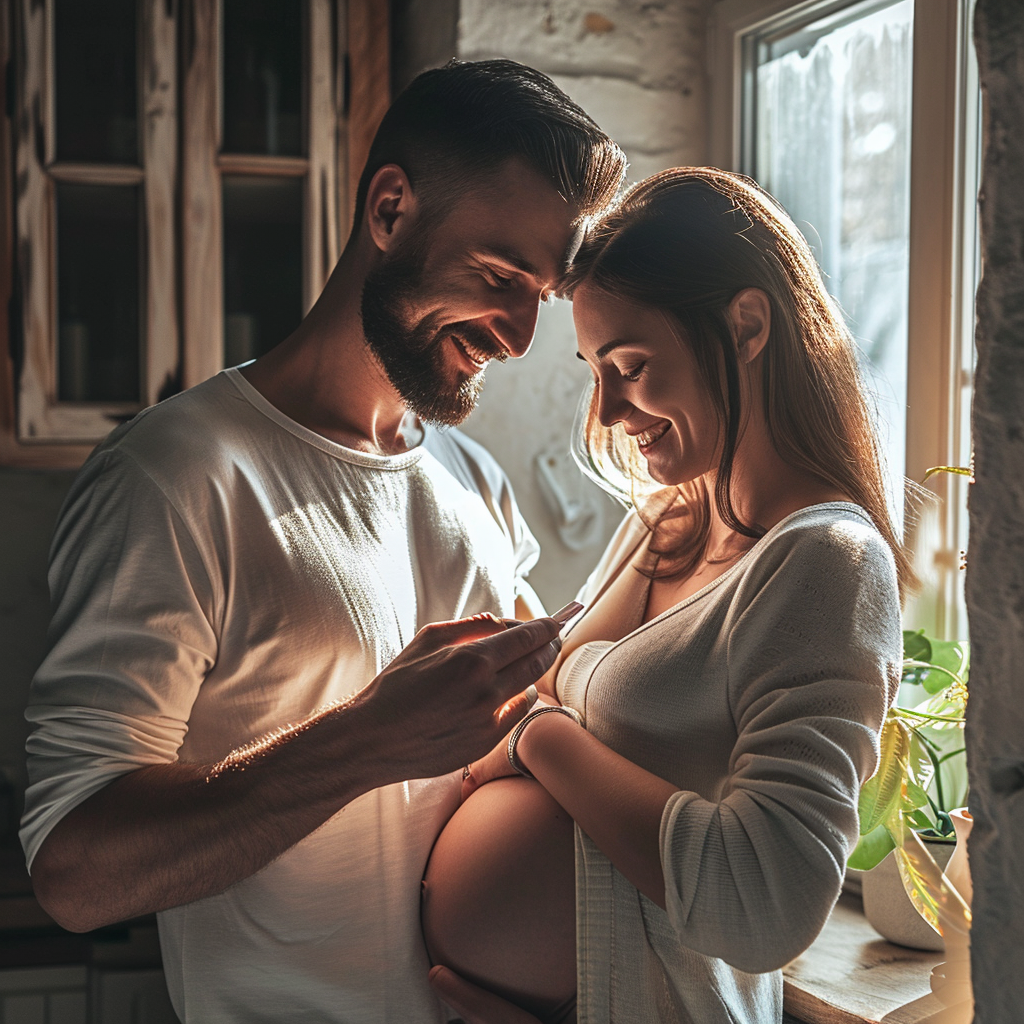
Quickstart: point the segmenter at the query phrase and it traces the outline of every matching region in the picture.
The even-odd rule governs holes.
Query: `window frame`
[[[977,93],[977,71],[971,41],[971,0],[917,0],[914,6],[910,199],[910,238],[906,476],[919,483],[931,466],[967,465],[970,458],[969,414],[972,368],[978,176],[978,105],[970,101]],[[906,537],[926,587],[907,609],[915,624],[947,637],[966,636],[966,613],[959,574],[962,549],[966,549],[966,480],[962,477],[937,473],[923,486],[940,500],[922,505],[909,486],[905,495]],[[709,19],[711,159],[716,166],[743,172],[744,100],[750,92],[744,80],[744,37],[783,17],[811,16],[823,0],[719,0]]]
[[[0,0],[0,57],[7,72],[0,79],[6,122],[0,145],[0,240],[6,257],[0,264],[0,298],[6,310],[0,354],[0,466],[31,468],[76,468],[115,423],[177,389],[200,382],[221,369],[223,348],[221,174],[304,176],[303,255],[303,313],[315,302],[340,253],[354,202],[354,189],[374,132],[389,103],[389,7],[374,0],[305,0],[305,158],[242,156],[220,153],[219,43],[222,0],[139,0],[139,96],[140,166],[56,164],[53,160],[53,0]],[[142,358],[141,403],[74,403],[57,401],[56,293],[54,191],[56,179],[110,184],[144,182],[140,304],[148,335]]]

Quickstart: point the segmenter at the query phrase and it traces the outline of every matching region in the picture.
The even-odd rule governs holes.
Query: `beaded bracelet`
[[[575,709],[561,705],[544,705],[533,710],[522,719],[513,730],[509,737],[508,746],[508,757],[511,767],[519,774],[528,778],[534,778],[532,774],[518,759],[516,755],[516,746],[525,728],[530,721],[540,715],[551,712],[559,713],[571,718],[580,726],[584,727],[584,719]]]

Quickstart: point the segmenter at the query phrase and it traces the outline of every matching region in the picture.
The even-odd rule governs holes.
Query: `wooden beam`
[[[310,161],[303,157],[289,157],[272,155],[223,153],[216,158],[216,165],[221,174],[290,177],[304,177],[309,171]]]
[[[319,296],[337,260],[339,251],[339,204],[340,192],[338,177],[338,137],[341,132],[337,84],[337,65],[339,50],[336,45],[337,6],[333,0],[310,0],[307,21],[308,83],[308,178],[305,196],[305,228],[303,313],[307,312]]]
[[[348,219],[350,224],[358,182],[375,132],[390,103],[390,32],[388,0],[348,0],[347,34],[349,79],[348,96]]]
[[[216,374],[223,366],[223,304],[221,183],[216,161],[220,140],[220,125],[218,88],[219,10],[218,0],[194,0],[182,6],[184,35],[183,108],[187,113],[182,120],[182,241],[184,254],[182,287],[183,303],[183,386],[187,388]]]

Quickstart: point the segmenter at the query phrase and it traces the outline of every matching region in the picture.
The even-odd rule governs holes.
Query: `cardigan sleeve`
[[[668,917],[682,944],[751,973],[777,970],[805,950],[823,926],[839,893],[846,858],[858,836],[857,799],[861,782],[875,771],[880,726],[898,685],[901,650],[900,616],[894,562],[881,536],[869,524],[846,520],[823,527],[780,534],[744,579],[726,616],[725,640],[730,704],[737,735],[721,797],[715,802],[681,790],[668,799],[661,822],[660,842]]]

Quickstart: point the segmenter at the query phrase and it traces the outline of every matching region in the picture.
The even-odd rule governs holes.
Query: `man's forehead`
[[[511,172],[500,181],[492,177],[488,187],[468,189],[452,204],[442,222],[455,231],[478,254],[492,257],[540,280],[547,280],[554,275],[561,276],[578,249],[585,231],[577,211],[549,182],[531,168],[513,164],[505,169]]]

